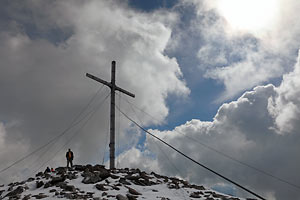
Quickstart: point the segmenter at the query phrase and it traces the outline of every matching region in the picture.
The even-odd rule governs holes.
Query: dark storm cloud
[[[101,85],[85,77],[86,71],[109,81],[110,77],[110,64],[112,60],[117,60],[117,84],[136,94],[135,103],[147,110],[152,110],[158,118],[162,119],[167,115],[168,110],[165,104],[165,99],[169,93],[186,95],[189,91],[181,77],[181,71],[175,59],[165,56],[163,52],[171,34],[171,30],[166,24],[170,24],[177,18],[172,14],[164,14],[157,12],[146,14],[131,10],[125,4],[115,1],[23,1],[22,3],[14,1],[6,1],[1,13],[0,52],[1,65],[0,74],[0,114],[1,130],[0,134],[1,150],[1,162],[0,167],[3,168],[17,159],[41,145],[60,133],[69,125],[73,118],[87,103]],[[82,130],[77,126],[65,136],[50,147],[44,155],[40,152],[1,176],[3,179],[24,178],[24,174],[29,175],[43,163],[50,159],[49,165],[64,165],[64,150],[71,147],[76,155],[75,162],[83,163],[101,163],[106,141],[108,127],[109,105],[107,101]],[[138,132],[127,133],[128,122],[123,120],[120,125],[121,134],[119,139],[127,138],[120,148],[125,149],[135,144],[138,140]],[[100,102],[109,93],[108,89],[103,89],[90,109],[95,109],[96,102]],[[78,135],[55,157],[51,159],[55,152],[71,139],[78,128]],[[145,123],[153,123],[148,119],[144,119]],[[34,163],[40,154],[42,158]]]

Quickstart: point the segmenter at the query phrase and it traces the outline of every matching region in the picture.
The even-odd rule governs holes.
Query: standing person
[[[45,173],[49,173],[50,172],[50,168],[48,166],[44,172]]]
[[[74,155],[73,157],[73,153],[70,148],[69,150],[68,148],[68,152],[66,154],[67,163],[67,167],[69,167],[69,162],[72,168],[73,166],[73,162],[72,164],[73,159]]]

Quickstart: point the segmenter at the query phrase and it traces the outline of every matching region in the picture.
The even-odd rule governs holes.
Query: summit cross
[[[136,96],[135,95],[117,86],[116,86],[115,82],[116,66],[116,62],[114,61],[112,61],[111,70],[111,82],[108,82],[99,78],[88,73],[86,73],[86,76],[109,87],[110,87],[111,91],[111,97],[110,116],[110,145],[109,143],[110,151],[110,169],[114,169],[115,167],[115,92],[116,90],[121,92],[125,94],[134,98]]]

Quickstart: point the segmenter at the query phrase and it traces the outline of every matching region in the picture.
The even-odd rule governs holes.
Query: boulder
[[[190,186],[193,188],[199,190],[205,190],[204,186],[192,185]]]
[[[101,181],[101,178],[100,177],[93,174],[94,175],[88,176],[86,176],[82,181],[82,183],[87,184],[94,184]]]
[[[45,174],[42,172],[40,172],[36,174],[36,177],[40,177],[39,176],[41,177]]]
[[[76,192],[76,190],[75,186],[71,185],[66,185],[61,189],[67,190],[65,191]]]
[[[114,185],[111,187],[115,190],[120,190],[120,188]]]
[[[66,176],[66,178],[70,180],[75,179],[78,177],[75,173],[68,173]]]
[[[138,196],[135,196],[130,194],[126,194],[126,196],[128,199],[129,200],[137,200]]]
[[[5,194],[7,195],[3,197],[11,197],[16,196],[22,193],[24,190],[22,186],[18,186],[15,190],[12,191],[7,194]]]
[[[86,168],[86,166],[80,165],[75,165],[74,168],[76,171],[84,171]]]
[[[138,192],[134,189],[129,187],[126,188],[128,188],[128,192],[131,194],[136,195],[140,195],[142,194]]]
[[[99,171],[106,170],[104,165],[96,165],[92,167],[92,170],[95,171]]]
[[[201,198],[203,194],[202,192],[194,192],[190,194],[190,197],[193,198]]]
[[[31,182],[35,180],[35,179],[31,177],[29,178],[28,178],[26,182]]]
[[[119,194],[116,196],[117,200],[128,200],[128,198],[127,197],[120,194]]]
[[[55,169],[55,170],[58,175],[62,175],[66,173],[67,171],[67,167],[59,167]]]
[[[33,195],[33,197],[35,197],[37,199],[42,199],[48,197],[48,196],[42,193],[41,193],[37,195]]]
[[[31,194],[27,194],[29,195],[25,195],[22,199],[23,200],[27,200],[31,199]]]
[[[44,182],[42,181],[36,181],[36,188],[39,188],[43,186],[44,184]]]
[[[119,176],[112,174],[110,174],[110,177],[113,179],[118,179],[119,177]]]
[[[103,191],[107,191],[108,189],[104,187],[104,184],[96,184],[96,186],[95,186],[98,190]]]
[[[64,182],[66,180],[66,176],[61,176],[57,177],[52,177],[52,180],[49,182],[53,185],[55,185],[61,182]]]
[[[120,177],[119,182],[125,185],[131,185],[131,183],[127,181],[126,180],[125,178],[121,178]]]
[[[99,174],[98,174],[101,179],[103,180],[111,176],[110,172],[108,170],[104,169],[102,170],[101,170]]]
[[[127,175],[126,174],[125,179],[132,180],[137,180],[142,177],[138,176],[140,175],[135,176],[131,175]]]
[[[49,182],[47,182],[44,186],[44,188],[48,188],[52,186],[53,185]]]

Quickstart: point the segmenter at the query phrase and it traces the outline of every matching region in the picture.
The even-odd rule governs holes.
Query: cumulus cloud
[[[182,0],[178,13],[184,13],[180,10],[191,13],[189,17],[185,17],[186,26],[180,25],[176,28],[180,29],[174,33],[172,38],[178,46],[182,46],[186,47],[191,51],[198,52],[195,54],[184,54],[175,49],[173,53],[181,55],[184,59],[188,58],[192,65],[188,62],[194,73],[195,69],[205,76],[200,78],[213,79],[224,85],[224,91],[216,101],[219,103],[236,97],[244,92],[258,85],[267,83],[277,78],[281,78],[284,74],[293,71],[292,67],[296,61],[297,51],[299,47],[299,21],[295,20],[299,17],[299,2],[294,0],[286,1],[281,0],[275,1],[246,1],[242,3],[234,0],[230,1],[215,0],[209,1]],[[230,20],[234,21],[238,21],[241,26],[250,23],[255,25],[265,21],[265,24],[259,28],[250,26],[245,29],[233,28]],[[228,18],[227,13],[235,14],[234,19],[232,16]]]
[[[282,83],[277,87],[271,84],[263,86],[257,86],[253,90],[245,92],[242,96],[235,101],[223,104],[219,109],[212,121],[202,121],[194,119],[169,131],[149,130],[149,131],[198,161],[262,195],[268,199],[299,199],[298,189],[277,180],[245,166],[235,161],[223,156],[222,153],[290,182],[296,185],[300,185],[298,169],[300,165],[300,161],[298,157],[299,150],[299,121],[300,117],[299,106],[299,91],[298,82],[300,62],[298,61],[292,72],[284,76]],[[159,168],[162,173],[170,175],[178,175],[191,181],[210,186],[221,184],[223,180],[191,163],[177,153],[162,144],[157,149],[158,142],[150,136],[147,136],[147,147],[150,151],[155,153]],[[249,194],[242,193],[236,187],[237,195],[249,196]],[[212,148],[218,151],[218,153],[210,149]]]
[[[278,95],[274,98],[269,98],[269,112],[273,115],[275,123],[275,127],[274,127],[277,132],[282,134],[287,133],[294,133],[298,130],[299,126],[297,125],[299,118],[300,89],[299,90],[300,83],[299,79],[300,71],[300,61],[298,56],[298,61],[295,67],[294,71],[283,76],[283,80],[281,85],[277,89]]]
[[[117,85],[135,94],[135,104],[147,111],[151,111],[158,118],[162,121],[168,115],[168,110],[165,100],[170,93],[182,96],[189,95],[189,90],[186,86],[176,59],[165,55],[164,51],[171,35],[171,26],[176,20],[176,15],[162,11],[150,13],[143,13],[129,8],[126,3],[119,1],[25,1],[21,3],[9,1],[6,6],[1,7],[2,14],[0,38],[1,44],[0,51],[1,65],[0,82],[1,98],[0,111],[0,120],[5,122],[18,121],[19,125],[6,130],[8,137],[4,137],[4,143],[17,146],[19,140],[25,147],[13,153],[6,148],[1,153],[1,168],[46,142],[63,131],[73,118],[87,103],[101,85],[96,82],[85,77],[86,72],[91,73],[109,82],[110,76],[110,64],[112,60],[117,60]],[[33,166],[24,164],[22,168],[28,168],[31,174],[42,163],[53,166],[64,165],[64,151],[68,148],[73,148],[76,163],[99,163],[103,156],[109,128],[109,104],[107,100],[85,126],[81,127],[84,121],[69,131],[64,137],[48,148],[32,158]],[[120,124],[119,130],[120,134],[120,140],[127,141],[120,149],[125,149],[138,143],[138,131],[131,130],[127,122],[123,120]],[[90,109],[95,109],[98,102],[102,101],[109,93],[108,89],[102,89]],[[150,124],[154,120],[143,118],[144,124]],[[45,162],[51,158],[50,162]]]
[[[147,150],[142,152],[138,149],[134,147],[129,150],[124,152],[120,155],[118,157],[117,161],[120,168],[124,168],[129,166],[133,168],[141,168],[148,171],[153,171],[159,173],[159,168],[160,170],[158,163],[153,154],[153,153]],[[149,159],[152,155],[153,159]]]

